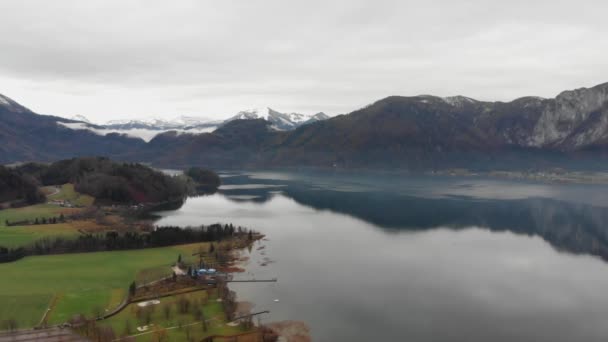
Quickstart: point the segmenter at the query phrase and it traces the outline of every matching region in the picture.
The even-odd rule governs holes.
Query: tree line
[[[36,218],[33,220],[30,219],[18,221],[12,221],[12,222],[7,219],[5,221],[5,226],[9,227],[10,226],[21,226],[30,225],[49,224],[53,224],[62,223],[66,222],[66,218],[62,213],[58,216],[54,217],[48,217]]]
[[[44,202],[46,199],[45,195],[39,190],[34,178],[18,170],[5,167],[0,165],[0,202],[10,202],[11,206],[16,207]]]
[[[135,203],[162,202],[182,198],[194,192],[194,186],[189,178],[185,176],[170,176],[139,163],[126,163],[116,162],[104,157],[83,157],[58,161],[50,164],[28,163],[20,166],[15,169],[18,173],[23,174],[36,181],[40,185],[53,185],[69,183],[73,183],[76,191],[93,196],[97,201],[117,203]]]
[[[236,227],[231,224],[214,224],[206,226],[181,228],[176,226],[160,226],[149,232],[130,231],[122,233],[110,231],[104,233],[80,235],[76,238],[50,237],[41,239],[28,246],[13,248],[0,247],[0,263],[15,261],[27,256],[89,252],[122,250],[150,248],[200,242],[211,242],[239,236],[253,239],[253,231],[240,227]]]

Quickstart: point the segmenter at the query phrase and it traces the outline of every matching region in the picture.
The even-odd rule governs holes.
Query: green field
[[[31,243],[36,240],[47,237],[58,236],[68,237],[78,235],[78,229],[74,223],[65,223],[42,225],[16,226],[6,227],[6,221],[13,222],[28,220],[57,217],[61,214],[68,216],[72,213],[79,211],[80,209],[62,207],[55,204],[39,204],[26,207],[0,210],[0,246],[9,247],[14,247],[23,246]],[[47,197],[51,200],[68,200],[72,203],[78,205],[87,206],[92,204],[94,199],[87,195],[82,195],[76,192],[72,184],[65,184],[60,187],[60,192],[54,195]],[[42,188],[46,192],[54,192],[55,186]]]
[[[187,341],[186,334],[188,332],[192,340],[197,341],[202,340],[205,336],[214,335],[228,335],[241,333],[244,331],[242,327],[226,325],[225,315],[221,303],[217,301],[217,297],[214,292],[209,298],[206,291],[200,291],[191,293],[173,296],[160,299],[160,304],[152,306],[147,310],[152,310],[151,318],[151,322],[157,328],[165,328],[168,335],[168,341]],[[128,305],[125,309],[115,316],[99,324],[108,325],[112,327],[117,336],[141,334],[135,328],[146,325],[146,321],[137,318],[136,314],[138,307],[136,303]],[[201,309],[208,323],[208,330],[205,332],[201,323],[197,321],[191,312],[183,314],[178,313],[177,302],[181,298],[186,298],[192,303],[192,307],[197,306]],[[152,329],[147,333],[137,336],[136,341],[145,342],[151,342],[155,340],[155,334]],[[168,319],[164,316],[164,306],[169,306],[171,309],[171,313]],[[127,329],[127,322],[131,329]],[[178,328],[181,322],[182,328]]]
[[[73,204],[79,206],[89,206],[93,204],[94,198],[88,195],[82,194],[75,191],[73,184],[65,184],[60,187],[60,192],[56,194],[48,196],[48,200],[60,200],[69,201]],[[51,188],[55,187],[46,187],[47,192]]]
[[[6,227],[6,221],[13,222],[27,220],[33,220],[37,218],[49,218],[58,216],[61,213],[68,213],[74,211],[74,209],[63,208],[59,206],[50,204],[39,204],[20,208],[15,208],[0,210],[0,228]]]
[[[60,223],[62,224],[45,225],[19,226],[0,228],[0,246],[9,247],[15,247],[28,245],[36,240],[47,237],[55,237],[59,236],[66,237],[72,237],[78,235],[77,229],[71,223]]]
[[[0,304],[0,321],[11,318],[17,319],[22,327],[32,326],[38,323],[53,296],[58,296],[58,301],[49,318],[49,323],[60,323],[66,321],[74,315],[81,313],[90,316],[96,308],[104,310],[117,303],[117,292],[126,290],[131,282],[137,278],[139,270],[166,267],[167,274],[171,273],[169,265],[174,262],[179,254],[183,255],[185,260],[200,244],[151,249],[44,256],[34,256],[10,263],[0,264]]]
[[[36,219],[56,217],[62,213],[66,216],[79,209],[70,209],[48,204],[40,204],[21,208],[0,210],[0,246],[11,247],[23,246],[41,238],[52,236],[73,236],[78,234],[77,229],[71,224],[67,223],[40,225],[18,226],[13,226],[7,227],[5,223],[7,220],[11,222]]]

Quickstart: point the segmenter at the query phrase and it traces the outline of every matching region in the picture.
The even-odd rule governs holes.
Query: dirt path
[[[60,193],[61,192],[61,188],[56,186],[54,188],[54,192],[46,195],[48,197],[53,196]]]

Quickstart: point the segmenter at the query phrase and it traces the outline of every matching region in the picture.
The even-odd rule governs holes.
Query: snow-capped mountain
[[[216,126],[223,121],[212,120],[207,118],[190,116],[180,116],[170,120],[158,118],[151,118],[127,120],[111,120],[101,126],[110,129],[120,129],[124,130],[137,129],[144,129],[164,131],[166,130],[195,128]]]
[[[204,117],[188,116],[180,116],[169,120],[153,117],[141,119],[134,119],[112,120],[102,124],[93,123],[89,119],[82,115],[75,116],[69,119],[78,122],[66,123],[61,123],[61,125],[73,129],[84,130],[88,130],[101,135],[112,133],[118,133],[140,138],[148,142],[157,135],[169,131],[176,131],[179,133],[198,134],[211,132],[224,124],[234,120],[261,119],[267,120],[271,123],[271,127],[276,130],[292,130],[302,125],[330,118],[326,114],[322,113],[311,115],[295,113],[282,113],[266,107],[262,108],[242,111],[227,120],[212,120]]]
[[[29,109],[26,108],[19,104],[13,100],[1,94],[0,95],[0,107],[4,108],[7,110],[17,113],[29,112]]]
[[[302,125],[326,119],[330,117],[321,112],[313,115],[302,114],[298,113],[282,113],[267,107],[263,107],[239,112],[234,116],[226,120],[225,122],[241,119],[263,119],[270,122],[272,125],[271,127],[277,130],[292,130]]]
[[[92,122],[86,117],[82,115],[76,115],[72,117],[71,116],[70,120],[84,122],[82,123],[92,124]]]

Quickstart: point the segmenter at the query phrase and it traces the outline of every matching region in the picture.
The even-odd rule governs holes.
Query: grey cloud
[[[604,57],[608,51],[608,24],[604,19],[608,4],[602,1],[491,1],[487,0],[401,1],[149,1],[7,0],[0,2],[0,92],[38,111],[63,115],[84,114],[98,120],[127,116],[191,114],[218,117],[252,106],[267,105],[290,111],[345,113],[388,95],[415,95],[425,93],[444,95],[461,94],[488,100],[506,100],[525,95],[553,96],[560,90],[608,81],[608,63]]]

